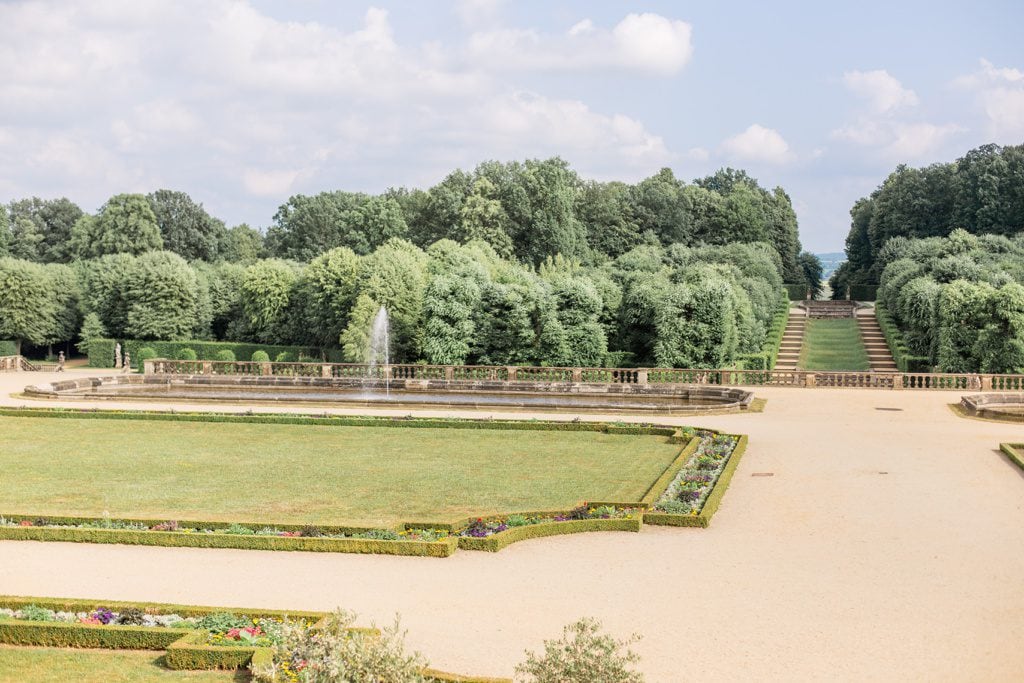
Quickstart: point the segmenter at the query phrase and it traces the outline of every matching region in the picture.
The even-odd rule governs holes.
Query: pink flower
[[[233,628],[226,632],[226,638],[234,640],[240,639],[240,628]]]

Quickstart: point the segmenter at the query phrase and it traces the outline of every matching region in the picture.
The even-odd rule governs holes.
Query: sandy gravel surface
[[[1024,675],[1024,586],[1024,474],[997,452],[999,441],[1024,441],[1024,426],[958,419],[946,407],[959,393],[820,389],[762,389],[755,394],[768,400],[766,413],[658,420],[722,428],[751,435],[750,447],[709,530],[646,528],[639,534],[607,533],[548,538],[517,544],[497,554],[462,552],[445,559],[19,542],[0,542],[0,593],[310,609],[350,608],[366,621],[389,622],[398,611],[412,645],[426,653],[437,667],[469,673],[509,676],[525,648],[534,648],[578,616],[595,615],[616,635],[643,634],[638,649],[648,681],[829,680],[1017,681]],[[8,394],[49,375],[0,375],[0,404],[29,404]]]

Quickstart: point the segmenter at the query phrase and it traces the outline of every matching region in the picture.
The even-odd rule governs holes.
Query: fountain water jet
[[[386,391],[386,397],[390,398],[390,366],[389,347],[390,343],[389,332],[389,320],[386,308],[381,306],[375,317],[372,325],[367,356],[369,365],[368,376],[372,379],[376,378],[376,372],[379,365],[383,366]]]

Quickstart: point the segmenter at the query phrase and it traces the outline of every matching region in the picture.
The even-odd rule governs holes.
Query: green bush
[[[17,355],[17,345],[15,341],[9,340],[0,340],[0,356],[10,356]]]
[[[197,360],[197,356],[196,351],[190,348],[186,347],[179,350],[176,357],[179,360],[192,361]]]
[[[157,357],[157,351],[150,347],[142,347],[138,352],[136,359],[138,369],[140,372],[144,370],[144,362]]]
[[[135,358],[142,347],[154,348],[160,358],[176,359],[182,348],[189,348],[195,351],[198,359],[205,360],[214,360],[218,352],[226,349],[232,351],[236,358],[251,358],[252,354],[258,351],[274,354],[285,352],[293,353],[297,359],[300,353],[308,357],[319,359],[324,356],[331,362],[341,362],[342,358],[340,349],[322,349],[292,346],[271,346],[260,344],[236,342],[217,342],[193,340],[179,341],[150,341],[128,340],[122,342],[123,350]],[[112,368],[114,364],[114,350],[117,340],[113,339],[92,339],[88,353],[90,367],[103,368]]]
[[[604,683],[643,683],[643,675],[633,670],[633,665],[639,662],[640,656],[630,650],[629,646],[640,638],[635,634],[626,640],[619,640],[601,632],[600,622],[590,618],[585,618],[565,627],[561,639],[544,641],[544,652],[540,657],[528,651],[526,661],[516,667],[516,672],[528,683],[591,683],[597,681]]]
[[[296,362],[297,357],[294,353],[287,351],[282,351],[275,356],[275,362],[280,363],[292,362]]]
[[[252,353],[251,358],[251,362],[269,362],[270,358],[267,352],[262,350],[257,350]]]
[[[215,354],[214,360],[218,361],[227,362],[232,362],[236,361],[236,357],[233,351],[229,349],[222,349]]]

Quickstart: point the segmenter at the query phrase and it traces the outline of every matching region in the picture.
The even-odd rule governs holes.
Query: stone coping
[[[306,389],[337,390],[368,390],[402,392],[412,395],[432,392],[441,395],[437,401],[386,402],[354,397],[350,401],[327,394],[321,399],[288,396],[259,398],[239,397],[239,403],[250,401],[336,403],[366,407],[379,406],[436,406],[478,408],[500,407],[571,411],[577,410],[634,411],[665,413],[710,412],[732,412],[749,409],[754,393],[743,389],[709,385],[662,384],[622,384],[483,380],[393,379],[386,384],[381,380],[318,377],[230,375],[145,375],[129,374],[104,377],[71,378],[25,387],[25,394],[30,397],[51,399],[116,400],[133,398],[130,391],[120,394],[98,393],[99,388],[113,386],[154,386],[218,388],[230,389],[267,388],[286,392]],[[573,403],[564,405],[539,404],[526,398],[546,397],[573,398]],[[447,392],[478,395],[479,401],[445,401],[442,395]],[[616,407],[597,401],[597,397],[612,397],[631,402],[628,406]],[[199,396],[194,398],[171,397],[162,400],[195,400],[228,402],[232,399]],[[136,398],[161,402],[160,396],[144,395]],[[716,403],[687,405],[689,399]],[[522,402],[508,401],[508,396],[524,397]],[[502,402],[487,399],[502,395]],[[587,396],[596,399],[588,403]]]

